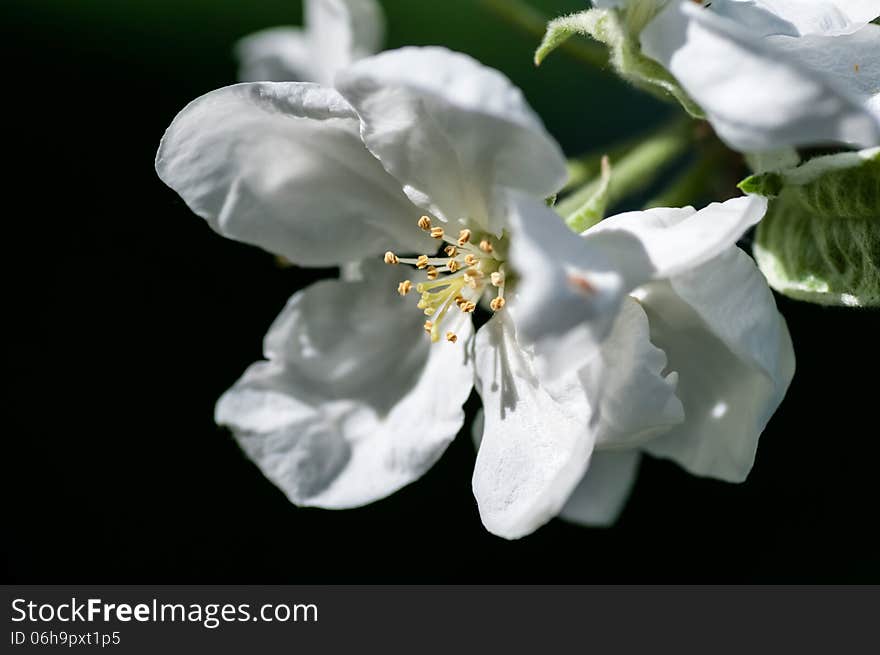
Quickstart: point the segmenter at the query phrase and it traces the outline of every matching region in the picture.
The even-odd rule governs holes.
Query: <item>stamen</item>
[[[445,336],[447,341],[451,342],[452,343],[456,343],[457,339],[457,335],[454,332],[448,331]]]
[[[504,278],[502,273],[497,271],[490,274],[490,278],[491,284],[496,287],[500,287],[504,282]]]
[[[492,253],[494,249],[490,241],[486,239],[482,239],[479,244],[479,247],[483,252],[488,253]]]
[[[431,229],[431,221],[429,217],[424,215],[419,218],[417,225],[421,230],[427,231]]]
[[[399,263],[399,259],[397,255],[390,251],[387,251],[384,256],[384,263],[392,265],[395,265]]]
[[[444,249],[445,254],[451,258],[456,256],[457,254],[457,250],[456,246],[452,245],[447,245]]]
[[[476,257],[472,254],[468,253],[465,257],[465,261],[464,259],[466,265],[471,266],[476,265],[477,261]]]
[[[458,237],[458,245],[463,246],[468,243],[471,237],[471,230],[466,228],[461,230],[460,231]]]
[[[430,237],[437,239],[442,239],[444,235],[444,229],[441,227],[434,227],[430,229]]]
[[[425,255],[421,255],[417,258],[415,266],[419,269],[423,269],[427,267],[429,263],[429,258]]]
[[[476,308],[476,304],[471,301],[466,301],[458,305],[461,311],[467,313],[472,313]]]
[[[411,280],[405,280],[400,282],[398,286],[398,292],[401,296],[405,296],[412,290],[413,286]]]
[[[433,322],[429,320],[426,320],[424,324],[424,330],[429,334],[430,334],[433,328]]]
[[[490,303],[490,308],[494,311],[498,311],[504,307],[506,302],[504,298],[500,296],[494,298]]]
[[[428,266],[426,275],[429,280],[433,280],[437,279],[438,275],[439,275],[438,270],[435,266]]]
[[[461,267],[461,265],[458,261],[454,259],[450,259],[447,265],[450,272],[454,272],[458,271]]]

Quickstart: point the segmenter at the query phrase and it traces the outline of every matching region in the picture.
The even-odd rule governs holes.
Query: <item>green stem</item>
[[[664,127],[640,141],[617,160],[611,159],[612,172],[607,197],[607,206],[612,206],[626,196],[639,192],[650,186],[662,172],[664,167],[686,151],[694,140],[694,130],[690,120],[679,120]],[[556,211],[565,218],[572,215],[593,198],[601,182],[595,179],[556,204]]]
[[[715,148],[703,154],[680,174],[664,189],[646,204],[645,208],[660,207],[680,207],[697,204],[706,198],[719,176],[718,166],[724,159],[724,152],[719,148]]]
[[[521,0],[481,0],[483,5],[504,20],[526,32],[543,38],[549,21],[548,17]],[[560,46],[560,49],[575,59],[594,69],[609,73],[608,62],[609,57],[607,49],[597,43],[583,39],[570,39]]]

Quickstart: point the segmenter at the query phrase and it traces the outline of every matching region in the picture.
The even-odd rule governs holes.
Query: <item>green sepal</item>
[[[749,194],[762,195],[771,198],[779,196],[785,183],[783,176],[778,173],[762,173],[747,177],[737,185],[744,193]]]
[[[636,86],[664,98],[672,95],[692,117],[703,119],[705,114],[680,86],[673,76],[660,64],[642,54],[638,38],[638,34],[646,21],[643,16],[636,21],[626,10],[600,9],[592,9],[557,18],[548,23],[544,37],[534,56],[534,62],[538,65],[553,51],[574,35],[588,36],[605,44],[610,50],[610,61],[620,76]]]
[[[609,203],[612,174],[611,166],[608,157],[602,157],[600,177],[590,185],[590,193],[584,202],[573,212],[565,217],[566,224],[575,232],[580,233],[600,222],[604,217]]]

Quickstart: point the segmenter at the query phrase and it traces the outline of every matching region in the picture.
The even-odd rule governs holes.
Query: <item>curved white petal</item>
[[[534,347],[539,360],[536,364],[543,374],[560,375],[579,367],[594,354],[596,345],[603,339],[610,329],[625,291],[622,278],[605,251],[570,230],[559,217],[542,202],[518,193],[509,215],[511,238],[510,263],[517,278],[513,302],[517,309],[517,328],[519,339]]]
[[[666,281],[654,282],[638,290],[638,294],[650,320],[652,342],[668,354],[668,369],[679,374],[678,394],[684,406],[685,422],[645,444],[643,449],[652,454],[673,459],[692,473],[734,482],[744,480],[753,464],[759,436],[784,396],[794,372],[794,355],[789,333],[765,280],[751,259],[737,247],[731,249],[700,267]]]
[[[506,310],[495,316],[478,331],[475,344],[476,387],[484,406],[484,428],[473,475],[473,490],[484,526],[493,534],[510,539],[519,538],[535,530],[557,514],[586,470],[595,439],[590,429],[591,409],[575,376],[570,376],[562,383],[555,385],[553,395],[539,381],[529,355],[517,342],[514,324]]]
[[[759,222],[766,212],[768,203],[767,198],[752,195],[735,198],[721,203],[713,203],[698,211],[691,208],[658,208],[624,213],[607,218],[583,233],[583,239],[593,247],[601,251],[620,268],[626,280],[626,291],[631,290],[649,280],[670,277],[705,263],[730,247],[752,226]]]
[[[745,27],[755,36],[786,35],[795,37],[810,34],[842,34],[854,31],[872,20],[877,15],[868,17],[872,11],[868,5],[874,0],[714,0],[710,6],[713,12],[731,19]],[[877,3],[873,1],[875,15],[878,11]]]
[[[235,46],[235,54],[239,61],[238,79],[246,82],[253,81],[319,81],[314,68],[315,62],[308,37],[301,29],[292,27],[276,27],[253,33],[241,39]]]
[[[357,60],[372,54],[380,49],[384,35],[384,15],[376,0],[306,0],[304,4],[305,29],[282,27],[266,29],[244,37],[236,44],[235,52],[240,62],[239,79],[243,81],[302,81],[315,82],[324,86],[332,86],[336,73]]]
[[[373,54],[381,48],[384,38],[385,22],[383,10],[376,0],[306,0],[304,8],[306,26],[311,45],[313,65],[316,73],[316,81],[328,86],[332,85],[336,74],[356,61]]]
[[[844,91],[872,114],[876,122],[880,125],[880,26],[871,24],[849,34],[834,36],[812,35],[794,39],[773,36],[767,40],[781,53],[819,75],[827,76],[834,80],[835,86]],[[875,140],[876,145],[880,140]]]
[[[704,9],[691,2],[673,2],[641,32],[642,50],[670,70],[689,94],[702,106],[719,136],[734,148],[748,152],[831,141],[864,146],[880,143],[880,123],[846,81],[835,79],[833,72],[818,70],[804,63],[799,57],[733,20]]]
[[[383,271],[361,282],[323,281],[295,294],[272,326],[265,340],[266,361],[255,363],[217,403],[216,422],[229,426],[245,452],[294,504],[344,509],[380,499],[421,476],[440,456],[464,423],[462,406],[471,391],[473,375],[464,345],[472,334],[469,319],[460,315],[459,342],[430,345],[421,328],[422,317],[409,300],[396,296],[394,272]]]
[[[665,374],[666,357],[650,343],[647,317],[636,301],[628,300],[624,305],[607,340],[602,344],[601,355],[592,358],[583,368],[561,376],[544,376],[536,366],[534,354],[517,341],[518,314],[504,309],[477,333],[476,345],[477,390],[483,400],[482,439],[474,436],[479,448],[474,475],[474,490],[484,524],[491,532],[507,538],[516,538],[531,532],[557,514],[583,476],[594,448],[625,449],[639,444],[683,421],[682,405],[676,396],[676,374]],[[609,509],[624,501],[613,488],[608,499],[596,499],[597,506],[607,502]],[[594,451],[594,456],[610,451]]]
[[[399,185],[364,147],[358,136],[358,120],[352,108],[333,90],[302,83],[250,83],[221,88],[196,99],[180,112],[164,135],[155,161],[159,177],[182,196],[191,209],[222,235],[264,248],[297,264],[315,266],[339,264],[398,248],[416,251],[430,247],[430,239],[414,226],[420,212],[400,191]]]
[[[836,7],[846,15],[854,23],[868,23],[880,17],[880,3],[875,0],[831,0]]]
[[[683,406],[676,394],[678,373],[668,371],[666,354],[651,343],[648,317],[640,304],[632,298],[626,298],[622,304],[611,331],[602,344],[599,354],[577,373],[585,392],[597,407],[598,422],[595,441],[597,450],[608,449],[618,450],[635,447],[683,422],[685,417]]]
[[[386,52],[359,62],[339,75],[335,85],[362,117],[364,141],[391,174],[401,181],[412,201],[448,221],[468,219],[497,234],[503,227],[507,200],[501,188],[517,189],[542,198],[558,190],[566,178],[565,161],[561,151],[523,97],[522,93],[502,74],[465,55],[437,47],[409,48]]]
[[[589,468],[559,513],[559,517],[571,522],[589,526],[604,527],[612,525],[621,513],[636,481],[639,463],[641,456],[638,450],[622,450],[620,451],[597,451],[593,453]]]

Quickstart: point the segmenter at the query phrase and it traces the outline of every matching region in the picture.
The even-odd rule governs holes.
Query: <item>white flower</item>
[[[236,46],[236,53],[240,62],[239,78],[243,81],[309,81],[331,87],[336,73],[356,61],[380,51],[384,35],[384,13],[376,0],[304,0],[304,29],[293,27],[280,27],[263,30],[243,38]]]
[[[701,3],[690,0],[671,0],[639,34],[643,52],[665,66],[703,110],[721,138],[734,148],[746,152],[770,150],[783,147],[834,142],[864,147],[880,144],[880,26],[869,23],[880,15],[880,3],[875,0],[717,0]],[[620,6],[644,5],[655,11],[665,3],[654,0],[606,0],[597,4]]]
[[[365,59],[337,75],[337,90],[301,83],[245,83],[214,91],[188,105],[171,124],[156,158],[159,176],[220,234],[262,247],[304,266],[342,265],[341,279],[321,281],[294,295],[266,335],[264,356],[218,401],[216,420],[230,427],[245,451],[295,504],[334,508],[353,507],[382,498],[425,473],[463,426],[463,403],[475,382],[484,404],[485,428],[474,474],[474,489],[484,523],[494,533],[511,538],[528,534],[565,507],[569,516],[586,495],[594,508],[578,515],[587,520],[607,520],[623,502],[634,455],[606,456],[606,449],[642,447],[679,461],[689,470],[726,479],[742,479],[750,466],[758,434],[781,398],[790,376],[791,347],[771,294],[749,260],[732,246],[740,234],[763,215],[765,200],[745,197],[701,210],[655,210],[611,218],[582,237],[570,232],[543,200],[563,184],[566,164],[559,148],[509,80],[468,57],[437,48],[408,48]],[[496,315],[473,336],[471,313],[479,303],[490,304]],[[606,478],[601,473],[617,464],[621,471]]]

